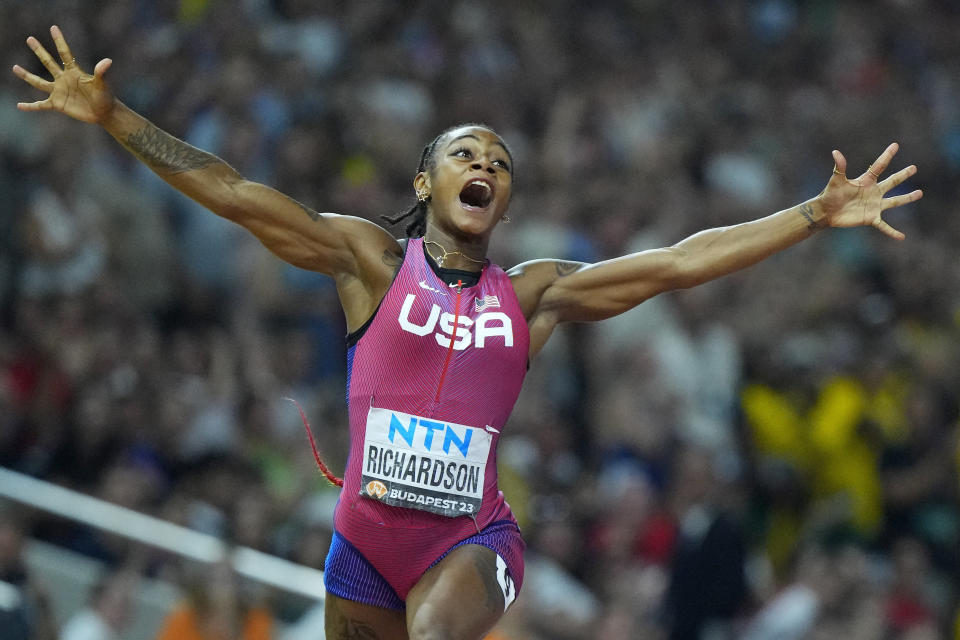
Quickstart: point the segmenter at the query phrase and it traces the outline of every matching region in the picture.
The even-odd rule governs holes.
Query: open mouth
[[[491,202],[493,198],[493,191],[490,185],[482,180],[472,180],[464,186],[459,195],[460,202],[467,207],[472,208],[481,209],[487,207]]]

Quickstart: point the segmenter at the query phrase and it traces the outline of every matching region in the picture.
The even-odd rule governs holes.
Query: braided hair
[[[383,215],[380,217],[391,225],[395,225],[406,219],[411,218],[404,229],[408,238],[422,237],[425,233],[428,206],[431,196],[428,195],[424,200],[419,200],[408,210],[394,216]],[[450,132],[459,129],[469,127],[478,127],[486,129],[498,136],[492,128],[483,123],[471,123],[460,124],[450,127],[443,131],[431,142],[424,147],[418,167],[418,173],[432,170],[436,165],[435,151],[440,141]]]

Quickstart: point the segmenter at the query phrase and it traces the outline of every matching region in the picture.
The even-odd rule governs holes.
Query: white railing
[[[238,574],[285,591],[322,601],[325,594],[322,572],[246,547],[231,547],[218,538],[204,534],[83,494],[0,467],[0,495],[35,508],[83,523],[155,547],[202,562],[216,562],[228,557]]]

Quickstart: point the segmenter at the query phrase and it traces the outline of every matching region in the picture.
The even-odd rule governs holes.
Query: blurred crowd
[[[0,0],[0,58],[44,74],[23,40],[32,33],[53,50],[47,28],[58,23],[84,70],[110,56],[108,79],[119,98],[160,126],[314,208],[375,219],[409,209],[420,148],[448,125],[476,120],[493,126],[511,146],[517,167],[510,224],[495,232],[491,257],[504,266],[541,256],[593,261],[673,243],[703,228],[746,221],[814,197],[830,177],[832,148],[843,151],[855,176],[895,139],[902,147],[890,170],[917,163],[919,175],[893,193],[923,188],[924,200],[884,215],[908,240],[899,244],[871,229],[829,230],[744,272],[691,290],[663,295],[607,323],[563,327],[533,365],[500,449],[501,485],[529,541],[522,595],[491,637],[499,640],[777,639],[921,640],[960,636],[960,268],[956,248],[960,242],[960,6],[947,0],[799,1],[625,0],[355,2],[291,0]],[[14,104],[44,97],[8,73],[0,90],[0,465],[306,565],[322,569],[337,492],[317,474],[293,397],[303,405],[327,464],[342,473],[347,449],[344,324],[331,281],[279,262],[252,237],[172,191],[98,129],[54,114],[19,113]],[[190,594],[188,609],[172,613],[164,637],[197,616],[227,637],[268,637],[272,620],[294,625],[304,610],[272,592],[213,587],[231,582],[224,568],[197,576],[175,560],[72,522],[30,513],[0,517],[0,582],[28,582],[15,550],[26,535],[102,559],[122,582],[137,574],[170,578]],[[50,637],[40,604],[32,608],[37,637]],[[110,580],[95,592],[109,602]]]

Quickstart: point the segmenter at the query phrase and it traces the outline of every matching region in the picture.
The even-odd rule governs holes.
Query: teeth
[[[484,187],[487,191],[491,190],[490,186],[485,182],[481,180],[474,180],[467,184],[472,185],[478,185]]]

